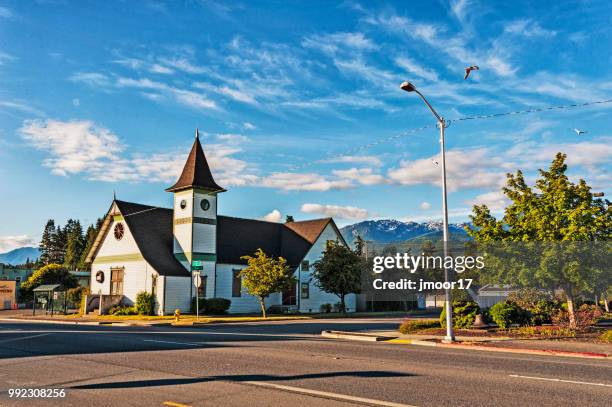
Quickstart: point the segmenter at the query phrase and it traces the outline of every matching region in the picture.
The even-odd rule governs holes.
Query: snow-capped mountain
[[[425,222],[421,223],[413,222],[404,222],[391,219],[385,220],[370,220],[361,222],[341,228],[342,233],[347,242],[352,243],[359,234],[364,240],[382,243],[400,242],[420,238],[427,238],[433,241],[441,239],[442,233],[442,222]],[[468,238],[465,229],[466,223],[459,224],[449,224],[449,231],[451,235],[451,240],[455,239],[464,240]]]

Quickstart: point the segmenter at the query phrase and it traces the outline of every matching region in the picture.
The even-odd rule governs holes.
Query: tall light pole
[[[441,159],[442,185],[443,227],[443,247],[445,260],[448,254],[449,231],[448,230],[448,213],[447,202],[446,179],[445,150],[445,121],[434,109],[422,94],[416,89],[414,85],[409,82],[404,82],[399,86],[404,91],[417,93],[425,103],[437,120],[440,131]],[[445,295],[446,319],[446,335],[444,339],[445,342],[453,342],[455,338],[453,328],[451,293],[450,288],[445,288]],[[444,272],[445,282],[449,283],[449,270],[445,267]],[[450,285],[446,284],[447,287]]]

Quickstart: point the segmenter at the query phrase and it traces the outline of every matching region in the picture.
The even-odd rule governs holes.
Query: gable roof
[[[175,257],[173,253],[173,215],[172,210],[122,201],[116,200],[115,202],[136,242],[141,253],[145,259],[160,275],[171,276],[189,276],[190,274]]]
[[[327,226],[330,223],[344,242],[333,220],[329,218],[287,223],[283,224],[258,220],[246,219],[219,215],[217,219],[217,262],[224,264],[247,264],[241,256],[252,255],[259,247],[269,256],[285,258],[290,267],[297,267]],[[173,210],[116,200],[114,202],[122,215],[144,258],[160,275],[188,276],[189,272],[176,259],[173,253]],[[94,260],[97,250],[92,247],[88,259]],[[109,225],[111,216],[109,210],[107,217]],[[98,236],[96,240],[102,240],[104,236]],[[106,233],[104,226],[100,234]]]
[[[198,130],[196,130],[196,138],[187,159],[180,177],[174,185],[165,190],[169,192],[174,192],[195,187],[217,192],[224,192],[225,190],[216,183],[213,177],[200,142]]]

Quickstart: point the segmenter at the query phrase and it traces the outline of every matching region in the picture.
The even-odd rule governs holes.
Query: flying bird
[[[432,163],[437,166],[440,164],[436,161],[437,160],[432,159]]]
[[[582,134],[586,134],[587,132],[588,131],[581,130],[577,128],[572,129],[575,131],[578,136],[580,136]]]
[[[470,75],[471,72],[479,70],[479,67],[475,65],[470,66],[465,68],[465,73],[464,80],[467,80]]]

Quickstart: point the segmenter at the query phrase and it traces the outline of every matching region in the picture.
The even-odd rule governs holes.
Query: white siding
[[[193,252],[198,253],[216,253],[216,225],[213,225],[196,223],[193,226]]]
[[[181,313],[186,313],[190,312],[191,300],[191,279],[187,277],[165,276],[165,299],[164,310],[166,314],[173,314],[176,309],[180,309]]]
[[[92,265],[92,283],[91,290],[92,294],[110,294],[111,274],[111,268],[124,268],[124,277],[123,286],[124,304],[128,305],[132,305],[135,301],[137,293],[144,291],[151,292],[151,276],[156,272],[153,268],[149,266],[147,262],[143,261],[125,261],[127,262],[118,261],[110,263],[99,263],[94,261]],[[95,274],[100,270],[103,271],[105,276],[103,284],[98,283],[95,278]]]
[[[193,210],[194,217],[206,218],[211,219],[216,219],[217,215],[217,199],[216,195],[212,194],[205,194],[201,192],[196,192],[194,199],[194,212]],[[201,208],[201,203],[202,199],[207,199],[210,204],[209,210],[205,211]]]
[[[101,244],[96,257],[121,255],[138,253],[140,252],[134,238],[125,221],[121,220],[117,221],[111,221],[107,234]],[[117,223],[122,223],[124,227],[124,235],[121,240],[117,240],[114,236],[114,228]]]
[[[231,300],[231,305],[228,312],[233,313],[259,313],[261,309],[257,298],[251,295],[249,295],[244,287],[242,289],[241,297],[232,297],[232,286],[233,270],[245,269],[246,265],[217,264],[217,292],[215,296]],[[281,297],[280,293],[275,293],[266,299],[266,308],[275,304],[280,304]]]
[[[192,226],[191,222],[186,224],[182,224],[174,225],[174,242],[173,253],[187,253],[191,252],[192,240]]]
[[[301,271],[301,264],[300,270],[296,271],[295,277],[299,279],[298,287],[299,305],[300,312],[308,313],[309,312],[320,312],[321,305],[327,303],[334,305],[340,301],[338,296],[324,292],[315,285],[315,280],[312,274],[313,270],[313,264],[321,258],[328,240],[336,241],[339,237],[332,225],[328,224],[315,243],[306,255],[304,259],[309,261],[309,272]],[[345,297],[345,303],[348,311],[352,312],[356,311],[357,296],[354,294],[350,294]],[[309,283],[309,298],[305,299],[301,298],[301,283]]]

